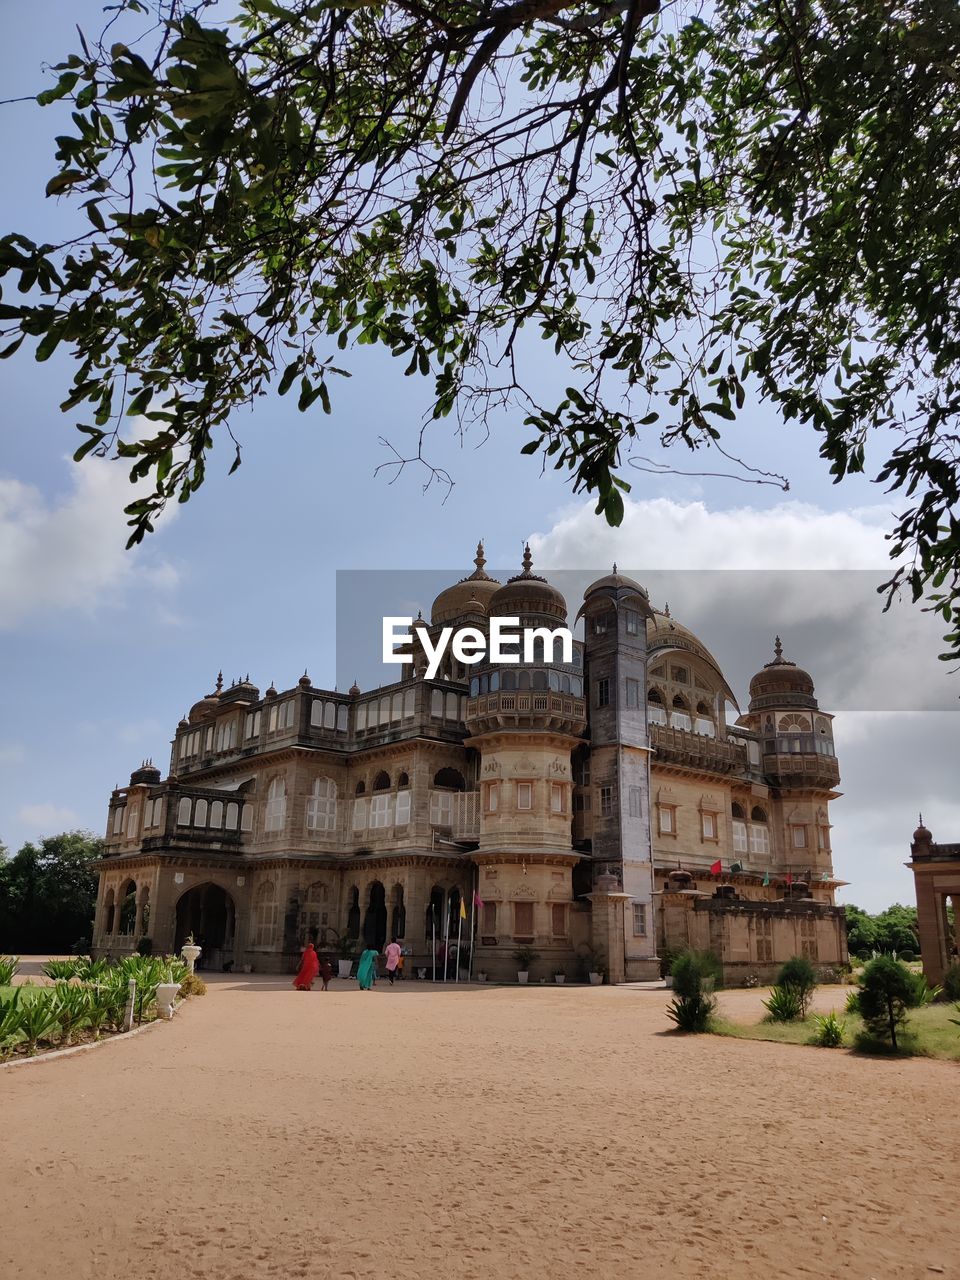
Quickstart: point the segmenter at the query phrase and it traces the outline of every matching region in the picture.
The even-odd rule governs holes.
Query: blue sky
[[[516,418],[496,420],[485,443],[478,432],[459,443],[447,425],[431,429],[430,456],[452,472],[455,489],[422,491],[425,474],[412,467],[393,483],[373,470],[391,456],[377,442],[384,435],[401,449],[413,447],[427,400],[428,384],[403,377],[401,363],[365,348],[349,356],[354,378],[335,387],[334,416],[298,414],[292,401],[268,397],[234,423],[244,449],[244,465],[229,479],[230,449],[215,451],[206,486],[135,553],[126,553],[122,507],[128,486],[120,465],[69,462],[79,438],[58,407],[73,370],[62,354],[40,366],[21,355],[0,366],[0,762],[0,840],[9,846],[74,825],[101,830],[110,789],[148,755],[165,768],[176,720],[213,684],[217,671],[289,688],[306,667],[318,686],[335,681],[335,576],[338,569],[449,569],[453,579],[470,570],[475,542],[483,536],[491,565],[518,566],[524,538],[532,537],[538,565],[561,569],[606,569],[613,558],[634,571],[737,568],[884,569],[882,531],[893,503],[863,478],[832,486],[809,433],[753,409],[724,442],[759,466],[789,474],[792,492],[721,481],[633,474],[634,492],[622,531],[607,530],[558,475],[518,452],[530,433]],[[913,892],[903,861],[919,807],[938,839],[960,839],[960,807],[955,792],[957,748],[956,688],[935,665],[936,630],[899,632],[891,622],[890,640],[870,651],[877,695],[872,712],[868,688],[838,730],[845,797],[834,806],[837,873],[855,883],[847,897],[875,909]],[[0,108],[0,172],[16,176],[0,192],[1,230],[57,239],[69,212],[42,194],[54,167],[55,110],[25,104]],[[37,92],[45,83],[41,67],[75,48],[74,22],[96,31],[101,9],[87,0],[50,0],[39,23],[37,6],[11,0],[5,7],[0,80],[7,98]],[[756,601],[756,665],[766,660],[780,605],[775,590]],[[544,349],[527,352],[532,378],[558,399],[569,378]],[[892,710],[883,687],[913,680],[923,689],[915,710]],[[867,616],[862,635],[883,637],[890,619]],[[790,652],[816,676],[814,657]],[[711,648],[709,617],[697,626]],[[684,451],[674,461],[685,469],[694,460]]]

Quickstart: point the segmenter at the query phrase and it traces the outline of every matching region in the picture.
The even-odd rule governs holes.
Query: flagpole
[[[435,903],[431,900],[431,922],[432,944],[432,982],[436,982],[436,932]]]
[[[445,915],[443,940],[444,956],[442,982],[446,983],[447,980],[449,940],[449,894],[444,894],[444,903]]]
[[[472,890],[469,935],[468,982],[472,982],[472,969],[473,957],[475,946],[475,917],[477,890],[475,885]],[[473,875],[470,880],[473,881],[475,877]]]

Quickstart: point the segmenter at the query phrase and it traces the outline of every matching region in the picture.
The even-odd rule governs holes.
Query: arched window
[[[531,686],[531,681],[530,672],[526,670],[523,670],[518,673],[518,691],[529,690]]]
[[[390,696],[385,696],[380,699],[379,708],[379,721],[380,725],[388,725],[390,721]]]
[[[335,782],[327,777],[320,777],[314,782],[306,807],[306,826],[308,830],[325,831],[334,831],[336,827],[336,811],[337,799]]]
[[[734,802],[731,807],[731,814],[734,819],[744,820],[746,815],[742,806],[738,803]]]
[[[486,694],[489,689],[489,680],[486,674],[480,678],[480,694]]]
[[[434,787],[461,791],[465,791],[465,781],[462,774],[458,770],[448,767],[439,770],[434,777]]]
[[[114,934],[115,916],[115,910],[114,891],[111,887],[107,892],[104,903],[104,932],[108,935]]]
[[[456,721],[459,720],[459,700],[456,694],[448,691],[446,695],[445,718]]]
[[[543,691],[548,689],[548,680],[547,673],[542,670],[533,671],[532,680],[532,688],[536,691]]]
[[[265,815],[264,830],[268,832],[281,831],[285,824],[286,800],[286,790],[284,778],[276,777],[271,782],[268,789]]]
[[[135,932],[138,937],[146,935],[149,929],[150,917],[150,891],[148,886],[144,886],[140,892],[139,899],[137,923]]]
[[[412,687],[404,691],[403,706],[403,718],[408,719],[413,717],[415,713],[415,691]]]
[[[489,686],[490,692],[497,692],[500,687],[500,674],[497,670],[490,672],[489,679]]]
[[[121,890],[119,901],[119,934],[128,936],[134,933],[137,912],[136,885],[134,881],[130,879]]]
[[[677,709],[687,710],[688,705],[684,698],[679,693],[673,697],[672,706]]]
[[[751,821],[765,823],[768,821],[766,811],[760,806],[753,806],[751,813]]]
[[[364,795],[366,789],[364,780],[361,780],[357,782],[355,790],[355,795],[360,796]]]
[[[223,803],[218,800],[211,803],[209,814],[209,828],[220,829],[223,824]]]
[[[663,701],[662,695],[660,693],[656,688],[653,688],[648,691],[647,699],[648,697],[648,702],[653,703],[658,705],[662,705]]]
[[[254,909],[254,946],[265,947],[272,944],[276,928],[277,908],[275,887],[272,881],[265,881],[258,887]]]
[[[475,698],[475,697],[479,696],[480,686],[480,682],[478,677],[475,676],[471,678],[470,685],[470,696]]]
[[[348,710],[346,704],[340,704],[337,706],[336,721],[336,732],[346,732],[348,727]]]
[[[398,722],[402,719],[403,709],[403,694],[398,691],[392,695],[391,708],[391,722]]]
[[[550,670],[548,680],[549,678],[549,687],[552,692],[560,692],[560,674],[554,670]]]
[[[373,791],[389,790],[391,785],[389,774],[382,770],[377,773],[373,783]]]
[[[401,771],[398,777],[398,783],[397,781],[398,788],[409,786],[409,777],[406,771]]]
[[[236,802],[228,802],[226,809],[226,829],[231,830],[236,830],[238,825],[239,807]]]
[[[433,689],[431,695],[431,716],[435,718],[442,718],[443,714],[444,699],[442,690]]]
[[[683,697],[678,694],[672,700],[673,709],[670,714],[670,726],[688,731],[692,730],[692,722],[687,703]]]
[[[197,827],[207,826],[207,818],[208,802],[201,798],[196,801],[194,810],[193,825]]]
[[[177,823],[181,826],[190,825],[192,802],[189,797],[184,797],[179,801],[178,810]]]
[[[512,671],[503,671],[501,674],[501,688],[505,691],[512,691],[516,690],[516,673]]]
[[[751,854],[770,855],[770,841],[767,820],[767,815],[764,809],[759,806],[754,806],[751,811],[751,819],[749,827],[749,849]]]

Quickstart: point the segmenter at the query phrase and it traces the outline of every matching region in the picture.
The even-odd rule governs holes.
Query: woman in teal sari
[[[360,989],[367,990],[371,989],[375,980],[378,954],[376,950],[367,948],[362,954],[358,966],[357,977]]]

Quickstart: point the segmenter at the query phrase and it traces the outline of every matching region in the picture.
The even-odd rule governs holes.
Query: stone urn
[[[591,972],[589,974],[589,979],[590,985],[601,985],[603,981],[603,973]]]
[[[523,985],[528,983],[529,971],[521,970],[517,974],[518,983]]]
[[[174,982],[168,982],[157,985],[156,998],[159,1017],[169,1020],[173,1017],[175,1001],[179,992],[179,984]]]
[[[191,975],[195,970],[195,965],[201,954],[202,948],[195,944],[190,943],[183,946],[180,954],[187,964]]]
[[[554,976],[555,983],[558,985],[563,985],[565,982],[565,973],[555,973]]]

